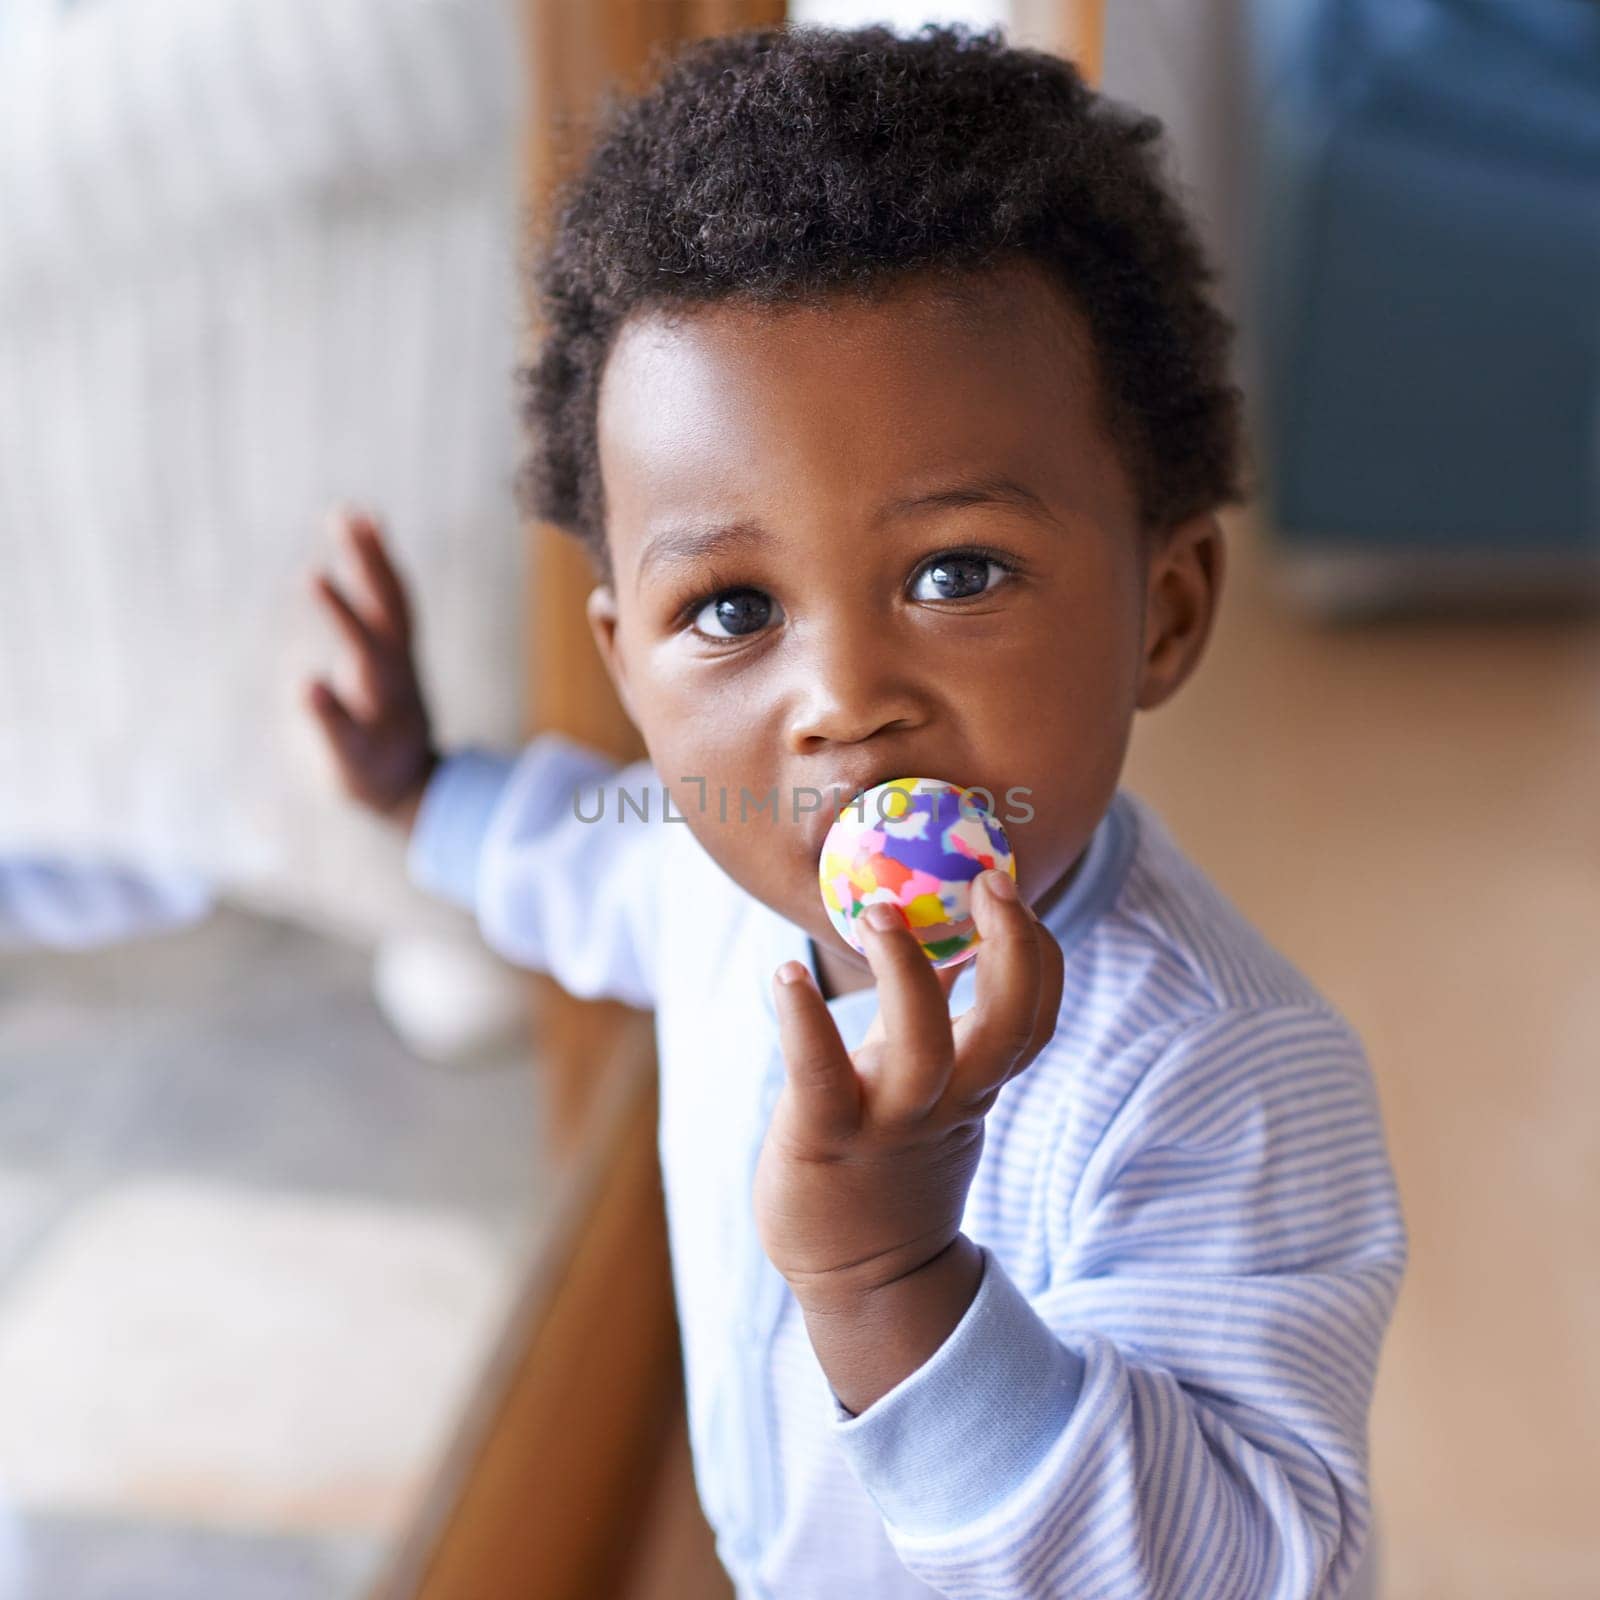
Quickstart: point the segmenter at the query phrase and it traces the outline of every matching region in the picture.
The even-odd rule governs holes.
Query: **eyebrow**
[[[988,473],[961,479],[931,491],[885,502],[874,519],[874,525],[919,513],[987,504],[1009,505],[1053,524],[1057,520],[1037,493],[1019,481],[1004,474]],[[741,519],[730,523],[673,525],[659,531],[647,541],[636,568],[636,583],[642,582],[648,571],[659,565],[681,564],[726,554],[765,542],[769,536],[759,522]]]

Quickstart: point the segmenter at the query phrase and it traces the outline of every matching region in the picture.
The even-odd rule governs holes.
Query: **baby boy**
[[[905,38],[883,29],[750,31],[687,47],[646,91],[612,104],[588,163],[559,196],[536,272],[545,343],[524,378],[528,510],[577,537],[592,556],[591,632],[649,757],[625,767],[551,732],[518,753],[435,749],[411,654],[411,603],[372,519],[347,522],[356,583],[316,582],[361,675],[358,704],[315,682],[307,694],[350,794],[407,829],[414,881],[471,909],[493,948],[583,994],[654,1009],[661,1083],[660,1139],[698,1490],[740,1597],[1331,1597],[1362,1590],[1371,1531],[1366,1428],[1377,1360],[1407,1250],[1369,1065],[1352,1027],[1187,859],[1150,805],[1118,785],[1134,713],[1168,702],[1200,664],[1224,579],[1220,507],[1241,499],[1241,412],[1207,263],[1161,175],[1157,123],[1092,93],[1068,62],[950,27]],[[923,774],[1001,797],[1017,872],[974,876],[975,956],[936,970],[900,915],[865,919],[861,952],[836,932],[818,891],[818,853],[837,806],[874,784]]]

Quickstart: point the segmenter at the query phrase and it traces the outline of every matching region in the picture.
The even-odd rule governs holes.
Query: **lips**
[[[827,834],[840,811],[860,794],[879,785],[922,774],[923,768],[901,764],[891,768],[879,768],[862,778],[835,777],[825,783],[811,782],[808,787],[822,791],[822,803],[816,812],[802,816],[801,821],[813,861],[819,860]],[[796,785],[796,793],[807,785]]]
[[[811,785],[822,790],[822,801],[817,811],[803,815],[800,819],[802,833],[813,861],[819,860],[827,836],[838,813],[834,803],[834,793],[831,786]],[[871,784],[850,787],[840,784],[839,798],[841,806]]]

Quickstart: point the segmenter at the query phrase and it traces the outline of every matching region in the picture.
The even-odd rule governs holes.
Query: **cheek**
[[[970,672],[967,692],[970,702],[990,708],[989,714],[1013,725],[1020,723],[1026,742],[1067,743],[1095,742],[1131,712],[1138,657],[1138,625],[1130,600],[1102,574],[1089,571],[1078,582],[1064,586],[1054,602],[1031,608],[1025,621],[985,641],[982,671]]]
[[[707,670],[704,663],[683,664],[664,652],[651,660],[648,691],[636,697],[641,727],[665,782],[684,774],[713,777],[713,768],[728,766],[754,747],[757,723],[750,714],[747,694],[736,693],[728,676]]]
[[[665,720],[657,724],[658,738],[652,745],[664,762],[658,769],[664,782],[677,783],[692,779],[703,780],[714,792],[717,784],[753,783],[768,763],[764,731],[767,724],[745,707],[735,711],[703,695],[671,708]],[[698,784],[686,784],[691,795],[698,793]]]
[[[658,724],[658,738],[649,745],[660,781],[670,791],[674,808],[687,819],[691,831],[712,856],[725,865],[739,860],[771,837],[773,809],[760,804],[777,781],[759,719],[749,715],[733,715],[701,699],[671,712],[670,725]]]
[[[984,671],[968,673],[959,698],[968,744],[984,773],[992,774],[996,810],[1020,859],[1041,872],[1056,870],[1063,850],[1080,843],[1110,797],[1120,772],[1129,729],[1131,683],[1116,630],[1105,616],[1062,618],[1045,637],[1016,641],[987,655]]]

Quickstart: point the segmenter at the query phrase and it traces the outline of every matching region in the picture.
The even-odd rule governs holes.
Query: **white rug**
[[[53,1231],[0,1297],[0,1493],[24,1511],[100,1511],[275,1529],[399,1531],[412,1510],[500,1326],[517,1275],[481,1226],[437,1212],[339,1198],[254,1192],[189,1180],[151,1179],[111,1184]]]

